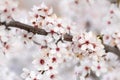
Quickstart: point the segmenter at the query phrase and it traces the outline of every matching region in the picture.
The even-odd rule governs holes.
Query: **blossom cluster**
[[[118,69],[119,65],[118,65],[113,68],[112,64],[111,64],[113,60],[111,59],[113,58],[108,57],[109,55],[114,57],[116,56],[112,54],[114,53],[106,53],[104,49],[104,45],[102,43],[101,39],[98,38],[96,33],[90,32],[78,32],[76,33],[72,27],[74,26],[70,26],[64,20],[64,22],[54,14],[51,17],[47,16],[43,19],[38,21],[43,25],[39,25],[38,27],[43,29],[47,31],[49,34],[43,38],[43,36],[40,37],[41,42],[39,42],[40,49],[39,53],[34,56],[34,58],[33,63],[35,68],[31,71],[27,69],[24,69],[24,74],[23,72],[22,77],[26,80],[28,79],[33,80],[39,80],[43,79],[48,80],[64,80],[63,74],[67,75],[71,77],[71,80],[74,79],[83,80],[88,79],[92,79],[91,76],[92,71],[97,77],[103,77],[103,75],[108,73],[112,70],[117,67]],[[68,42],[63,39],[66,33],[71,35],[75,35],[73,37],[72,42]],[[66,72],[64,70],[65,69],[67,68],[71,70]],[[118,59],[116,58],[114,61],[115,61]],[[114,66],[116,64],[115,62]],[[37,7],[35,10],[36,11]]]
[[[118,30],[111,30],[111,32],[107,33],[103,32],[102,35],[103,33],[103,40],[104,44],[105,44],[109,45],[113,47],[118,47],[116,48],[120,49],[120,39],[119,41],[120,37],[120,34]],[[106,32],[108,30],[107,28]]]
[[[0,53],[1,53],[0,58],[4,55],[9,58],[4,61],[9,61],[7,62],[0,62],[0,67],[1,71],[0,78],[2,80],[65,80],[69,78],[69,80],[120,80],[120,73],[116,74],[120,69],[120,62],[119,57],[113,52],[107,51],[105,44],[112,47],[120,49],[120,33],[119,29],[120,21],[120,11],[118,7],[114,4],[110,3],[110,1],[106,0],[100,1],[102,0],[68,0],[70,1],[63,0],[59,1],[60,3],[55,7],[59,7],[60,16],[58,16],[54,12],[52,8],[47,6],[43,3],[37,6],[33,6],[32,10],[24,15],[28,14],[27,17],[22,18],[28,21],[25,22],[20,20],[20,18],[17,20],[28,24],[33,26],[32,28],[45,30],[49,34],[45,35],[34,34],[34,33],[19,29],[6,27],[6,25],[2,25],[1,23],[4,22],[14,21],[16,11],[23,13],[18,7],[18,3],[14,0],[0,0]],[[24,61],[22,64],[23,73],[14,71],[10,71],[11,67],[9,62],[12,60],[17,61],[16,58],[19,58],[18,62],[19,62]],[[67,41],[65,38],[66,35],[72,37],[72,39]],[[14,64],[14,68],[21,70],[21,68],[17,66],[17,62]],[[28,66],[23,66],[24,65],[29,63],[33,63]],[[21,78],[17,76],[21,73]],[[64,8],[63,10],[63,6],[67,6]],[[25,50],[26,54],[21,54],[24,53]],[[7,76],[9,76],[5,79],[3,79]],[[10,69],[7,68],[10,67]],[[24,60],[29,60],[25,61]]]
[[[2,22],[7,21],[11,21],[9,20],[13,19],[13,15],[14,15],[18,6],[18,2],[15,0],[0,0],[0,21]]]
[[[31,20],[33,26],[37,28],[41,26],[42,26],[42,19],[43,21],[46,17],[51,16],[52,16],[53,12],[52,8],[48,8],[43,2],[40,6],[33,6],[32,11],[33,12],[29,12],[30,16],[30,20]]]

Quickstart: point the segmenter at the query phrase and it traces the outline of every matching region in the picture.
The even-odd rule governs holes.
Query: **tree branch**
[[[0,25],[4,25],[8,28],[9,27],[13,27],[25,30],[29,32],[31,32],[35,34],[37,33],[38,34],[43,35],[47,35],[48,34],[44,29],[34,28],[34,27],[20,22],[16,21],[11,21],[7,23],[5,22],[0,22]]]
[[[20,22],[16,21],[11,21],[7,23],[5,22],[0,22],[0,25],[5,25],[7,28],[12,27],[21,29],[25,30],[29,32],[31,32],[35,34],[46,35],[49,33],[47,32],[43,29],[38,28],[34,28],[34,27]],[[105,45],[104,43],[104,45],[106,52],[113,52],[120,57],[120,50],[118,48],[109,46],[110,45]],[[64,37],[63,37],[65,41],[73,42],[72,41],[73,36],[69,34],[66,33],[65,35],[64,33]]]
[[[106,52],[112,52],[116,54],[119,58],[120,60],[120,50],[116,47],[112,47],[108,45],[104,44],[104,45]]]

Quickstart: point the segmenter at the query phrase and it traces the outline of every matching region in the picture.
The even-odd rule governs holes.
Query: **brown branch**
[[[117,0],[117,5],[119,8],[120,0]]]
[[[34,28],[34,27],[20,22],[16,21],[11,21],[7,23],[5,22],[0,22],[0,25],[5,25],[7,28],[12,27],[21,29],[25,30],[29,32],[31,32],[35,34],[46,35],[49,33],[47,32],[43,29],[38,28]],[[68,34],[65,34],[64,36],[64,40],[68,41],[72,41],[72,36]]]
[[[12,27],[21,29],[25,30],[29,32],[31,32],[35,34],[37,33],[38,34],[43,35],[47,35],[48,33],[43,29],[34,28],[34,27],[20,22],[16,21],[11,21],[7,23],[5,22],[0,22],[0,25],[5,25],[8,29],[8,27]]]
[[[73,36],[68,34],[65,34],[64,36],[64,40],[72,42],[72,40]]]
[[[120,4],[120,0],[109,0],[110,2],[116,4],[117,6],[118,8]]]
[[[112,52],[116,54],[119,58],[120,60],[120,50],[116,47],[112,47],[108,45],[104,44],[104,45],[106,52]]]
[[[49,33],[47,32],[43,29],[38,28],[34,28],[34,27],[20,22],[16,21],[11,21],[8,23],[4,22],[0,22],[0,25],[5,25],[7,28],[12,27],[21,29],[25,30],[29,32],[31,32],[35,34],[46,35]],[[120,57],[120,50],[118,48],[109,46],[104,44],[106,52],[113,52]],[[65,34],[63,38],[64,38],[65,41],[73,42],[72,41],[73,36],[68,34]]]

